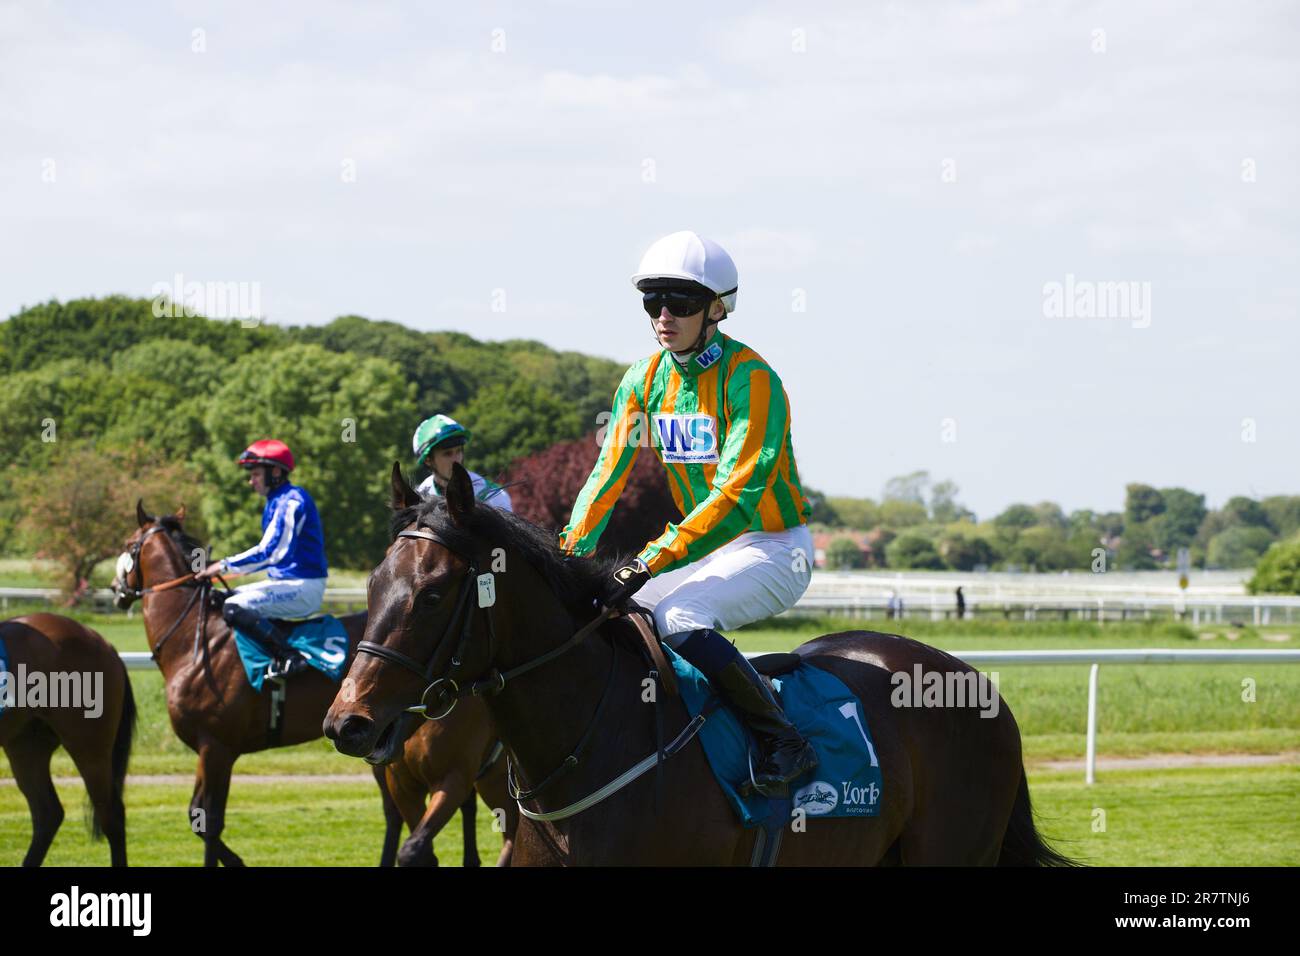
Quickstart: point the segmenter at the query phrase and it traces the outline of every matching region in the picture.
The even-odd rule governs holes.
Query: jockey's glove
[[[652,575],[645,563],[638,558],[630,564],[620,568],[602,583],[599,596],[601,603],[608,608],[622,607],[641,587],[649,581]]]

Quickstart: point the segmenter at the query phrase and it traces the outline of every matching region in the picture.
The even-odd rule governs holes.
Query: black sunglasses
[[[715,296],[684,292],[657,290],[643,293],[643,305],[648,315],[652,318],[659,317],[663,308],[667,308],[670,314],[679,318],[684,318],[704,310],[712,301]]]

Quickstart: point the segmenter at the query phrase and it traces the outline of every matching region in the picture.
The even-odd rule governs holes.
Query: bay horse
[[[8,757],[16,783],[28,802],[32,820],[32,838],[22,866],[33,867],[41,865],[65,815],[50,773],[50,758],[62,743],[85,782],[92,809],[89,821],[92,838],[107,837],[111,866],[127,866],[126,833],[123,791],[137,715],[131,684],[124,664],[114,648],[97,632],[68,617],[47,613],[37,613],[0,622],[0,639],[6,647],[11,686],[22,664],[26,675],[41,673],[52,690],[55,675],[102,675],[102,686],[91,691],[97,698],[92,708],[47,699],[48,706],[12,706],[0,711],[0,745]],[[86,713],[88,709],[98,710],[97,716]]]
[[[509,866],[519,811],[507,793],[505,762],[485,706],[477,701],[443,721],[421,720],[396,759],[382,767],[386,793],[385,810],[387,826],[381,865],[422,866],[438,865],[432,842],[459,807],[462,816],[463,866],[480,866],[475,822],[479,794],[500,823],[504,843],[495,865]],[[399,850],[397,845],[403,821],[411,833]]]
[[[254,691],[246,676],[232,632],[213,601],[206,600],[210,582],[195,582],[192,565],[196,555],[206,555],[206,549],[183,530],[184,505],[173,515],[156,517],[147,513],[141,500],[136,507],[137,528],[127,540],[113,584],[116,606],[123,610],[140,598],[149,650],[164,676],[169,717],[176,735],[198,755],[194,790],[189,807],[191,829],[203,840],[205,865],[243,866],[243,860],[222,840],[232,768],[240,755],[313,740],[321,735],[321,719],[335,693],[335,683],[313,668],[287,679],[281,726],[275,736],[269,732],[273,694]],[[453,793],[452,812],[473,797],[473,778],[461,789],[462,765],[483,761],[486,713],[480,722],[469,719],[431,744],[437,732],[430,727],[411,749],[410,764],[398,769],[410,779],[420,779],[437,797],[447,788]],[[403,819],[402,806],[412,806],[405,791],[400,802],[390,791],[383,766],[372,768],[383,802],[386,830],[381,865],[393,864]],[[427,823],[406,855],[414,862],[431,862],[431,841],[451,813]],[[366,612],[340,617],[347,633],[350,658],[365,628]],[[472,808],[466,824],[466,844],[474,837]],[[427,855],[418,843],[429,841]],[[477,849],[466,857],[477,860]]]
[[[533,815],[571,813],[561,819],[521,819],[511,865],[745,864],[751,859],[758,831],[744,829],[714,779],[699,739],[692,739],[663,765],[662,801],[657,804],[654,774],[646,774],[576,813],[572,810],[657,753],[654,707],[646,704],[647,665],[625,647],[618,628],[603,626],[593,603],[599,584],[621,561],[564,558],[553,535],[513,515],[476,504],[468,474],[457,464],[445,498],[422,500],[395,466],[392,473],[393,542],[369,581],[366,639],[326,717],[325,732],[340,752],[375,761],[385,760],[400,747],[407,711],[444,712],[462,698],[482,696],[508,752],[512,772]],[[1035,829],[1016,722],[1004,702],[991,720],[972,707],[892,707],[891,674],[913,670],[974,673],[968,665],[936,649],[900,636],[857,631],[823,635],[795,648],[796,655],[841,679],[862,703],[883,775],[883,808],[876,818],[809,818],[782,841],[781,865],[1067,865],[1071,862],[1049,847]],[[681,699],[666,696],[665,742],[689,725]]]

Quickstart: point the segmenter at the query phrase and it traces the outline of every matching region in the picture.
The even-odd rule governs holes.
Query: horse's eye
[[[428,606],[435,606],[441,601],[441,596],[438,592],[430,590],[424,592],[420,597],[420,602]]]

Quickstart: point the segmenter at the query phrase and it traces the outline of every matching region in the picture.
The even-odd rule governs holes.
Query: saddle
[[[653,614],[633,602],[618,620],[628,622],[637,633],[638,644],[649,658],[670,696],[679,696],[674,673],[663,654],[661,639],[658,635]],[[779,695],[771,685],[770,678],[785,675],[795,670],[803,661],[799,655],[787,652],[774,652],[748,659],[758,674],[768,680],[769,689],[773,691],[775,698],[780,701]]]
[[[267,618],[273,627],[275,627],[281,636],[287,639],[297,627],[309,622],[320,618],[326,615],[321,614],[315,614],[308,617],[287,619],[279,618]]]

